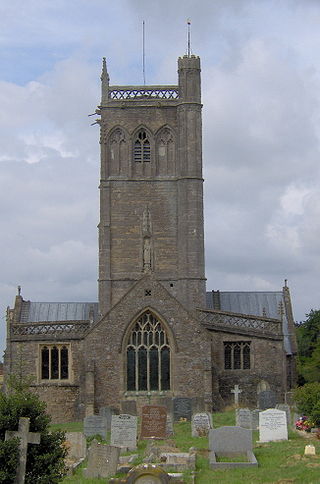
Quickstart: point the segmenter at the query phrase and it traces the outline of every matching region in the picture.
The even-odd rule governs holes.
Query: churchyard
[[[258,430],[245,430],[252,434],[252,452],[259,466],[247,465],[247,456],[239,454],[236,457],[232,455],[216,455],[216,460],[222,467],[212,467],[212,452],[208,451],[211,446],[209,432],[205,430],[207,421],[204,414],[198,415],[195,423],[184,419],[173,424],[173,434],[164,439],[141,438],[137,440],[137,448],[129,450],[122,449],[119,461],[123,463],[123,472],[115,474],[111,477],[125,478],[130,467],[157,460],[165,460],[168,464],[164,472],[174,472],[181,475],[175,482],[207,484],[212,482],[227,483],[312,483],[319,483],[320,467],[320,441],[316,439],[314,435],[294,431],[291,424],[288,429],[288,440],[267,440],[274,438],[286,438],[283,428],[287,416],[277,412],[270,412],[260,417],[263,429],[260,435]],[[91,436],[87,438],[87,442],[91,443],[94,458],[89,465],[90,457],[86,460],[75,470],[73,475],[66,477],[63,482],[71,484],[94,484],[110,482],[111,476],[102,478],[86,477],[84,469],[89,468],[92,463],[99,462],[99,454],[105,453],[101,443],[110,444],[111,431],[107,430],[105,439]],[[239,425],[239,417],[233,409],[225,412],[212,414],[212,427],[221,431],[225,427],[235,426],[237,420]],[[74,423],[52,426],[66,431],[83,432],[83,423]],[[140,436],[140,428],[144,434],[150,437],[150,414],[148,414],[141,428],[140,417],[137,428]],[[237,437],[232,433],[225,438],[227,446],[230,440],[230,449],[237,445]],[[315,455],[305,455],[305,446],[311,443],[315,449]],[[163,433],[163,416],[159,415],[156,429]],[[118,459],[118,455],[111,456],[109,445],[107,451],[108,459],[114,464]],[[244,425],[248,418],[248,413],[244,412],[244,416],[240,418],[240,423]],[[194,425],[199,425],[197,434]],[[184,464],[179,467],[180,460]]]

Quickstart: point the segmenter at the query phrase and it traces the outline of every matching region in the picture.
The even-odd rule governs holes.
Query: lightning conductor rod
[[[145,65],[145,22],[143,19],[142,26],[142,59],[143,77],[143,84],[146,85]]]
[[[191,55],[191,22],[189,18],[187,21],[187,56],[190,57]]]

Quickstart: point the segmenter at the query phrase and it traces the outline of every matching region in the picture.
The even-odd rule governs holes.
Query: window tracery
[[[170,389],[170,347],[167,335],[165,330],[158,318],[153,315],[150,311],[146,311],[135,323],[131,331],[126,349],[127,357],[127,391],[164,391]]]
[[[250,341],[239,341],[235,342],[224,342],[224,366],[226,370],[250,369]]]
[[[40,372],[41,380],[65,380],[69,379],[69,345],[46,345],[41,347],[40,352]]]

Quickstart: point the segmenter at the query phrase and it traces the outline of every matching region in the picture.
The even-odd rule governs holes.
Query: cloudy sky
[[[0,302],[1,306],[0,359],[5,343],[5,307],[13,305],[17,285],[21,284],[23,298],[35,301],[95,301],[97,297],[97,244],[99,161],[98,126],[89,126],[96,118],[87,116],[99,105],[101,60],[106,55],[112,84],[142,84],[142,20],[146,23],[146,84],[176,84],[177,57],[186,53],[186,20],[190,17],[192,24],[192,51],[201,57],[202,73],[204,170],[205,179],[206,271],[209,289],[232,290],[280,290],[286,277],[290,286],[296,320],[303,320],[311,308],[319,309],[320,242],[319,157],[320,123],[320,2],[316,0],[64,0],[12,0],[0,3],[0,208],[1,226],[0,249]]]

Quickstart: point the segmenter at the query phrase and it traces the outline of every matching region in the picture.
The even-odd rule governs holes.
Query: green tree
[[[299,358],[298,362],[299,384],[303,384],[307,382],[320,382],[320,310],[311,310],[309,314],[306,315],[308,319],[296,326],[296,333],[297,337]]]
[[[46,407],[45,403],[41,401],[37,395],[30,391],[28,383],[22,381],[14,376],[9,383],[10,391],[6,394],[0,392],[0,484],[8,484],[13,482],[17,463],[19,439],[5,440],[5,430],[17,430],[20,417],[30,417],[30,432],[40,432],[41,436],[40,445],[29,445],[28,448],[26,474],[25,484],[30,484],[36,482],[40,484],[55,484],[61,481],[66,473],[64,459],[66,455],[66,449],[63,444],[65,437],[63,432],[57,431],[50,433],[49,428],[50,418],[46,413]]]
[[[296,389],[294,393],[294,397],[299,411],[307,416],[312,421],[315,426],[320,427],[320,382],[314,382],[312,383],[308,383],[303,386]]]

